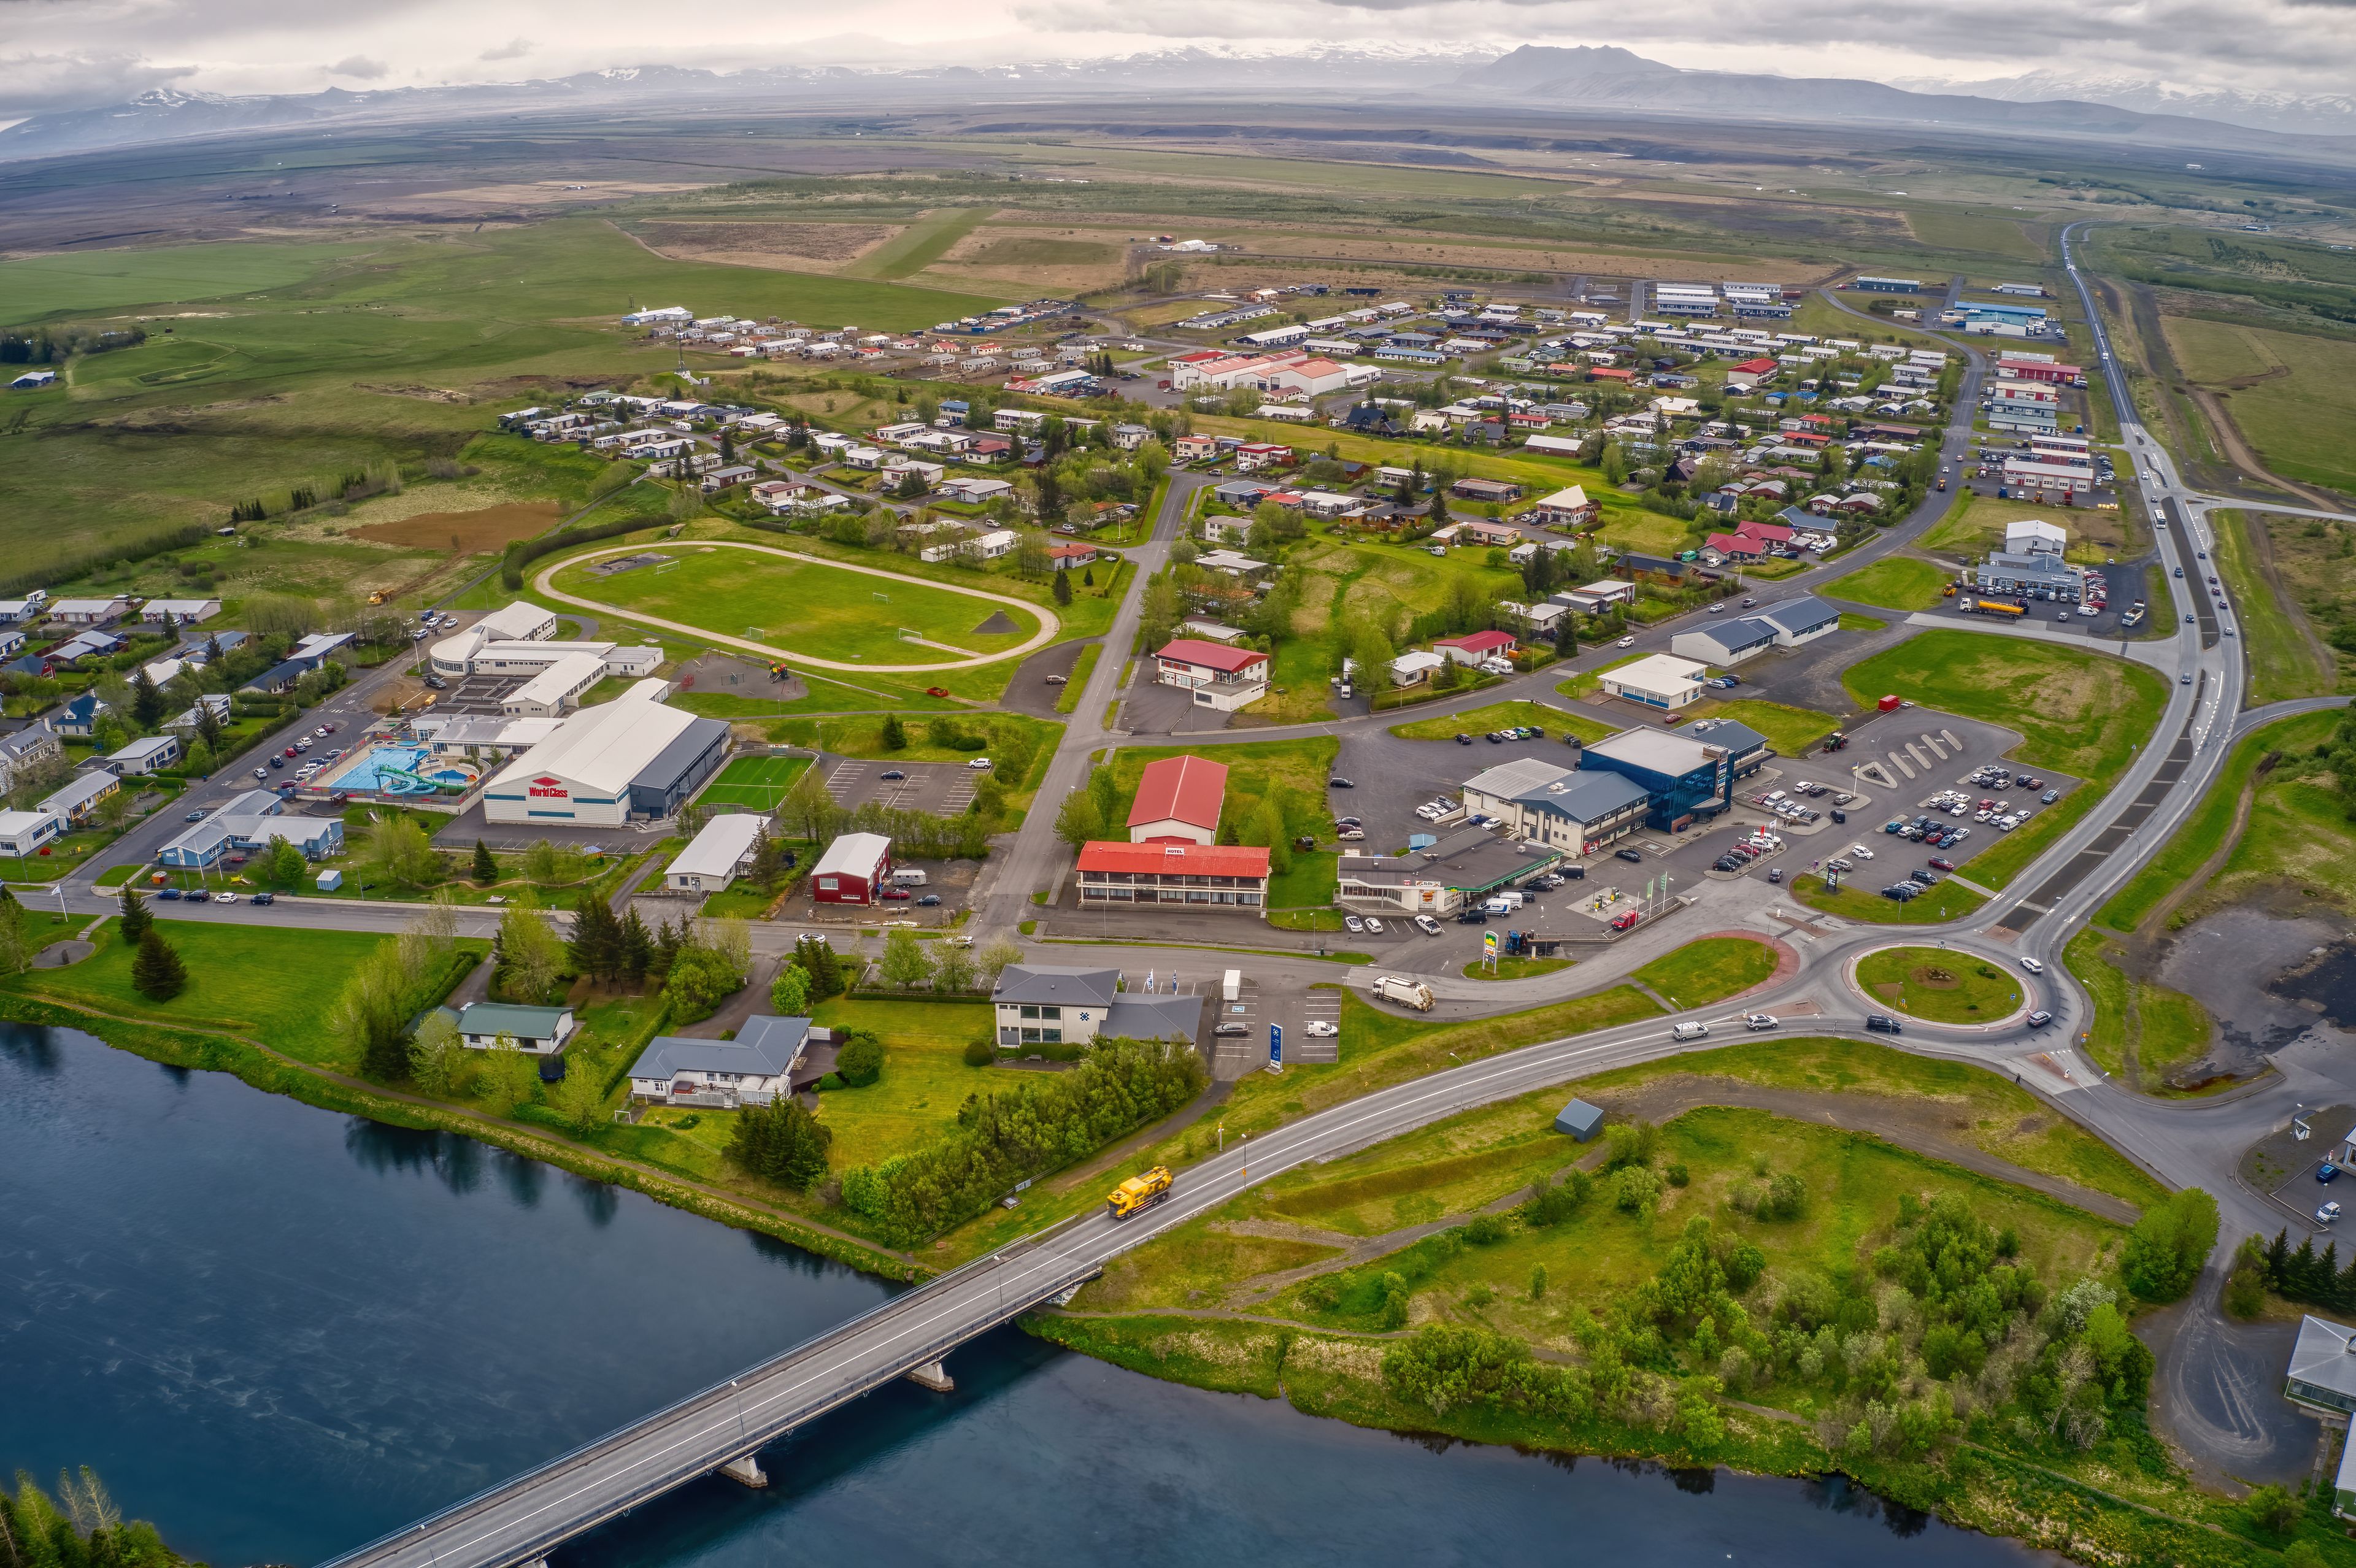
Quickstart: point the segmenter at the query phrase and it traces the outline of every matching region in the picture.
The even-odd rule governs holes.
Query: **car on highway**
[[[1763,1013],[1751,1013],[1745,1016],[1744,1022],[1747,1029],[1753,1031],[1771,1029],[1778,1027],[1779,1019],[1773,1015]]]
[[[1616,917],[1611,923],[1611,929],[1616,932],[1624,932],[1633,928],[1639,922],[1641,917],[1640,912],[1632,911]]]
[[[2032,975],[2042,975],[2045,971],[2045,967],[2040,960],[2029,955],[2022,955],[2019,961],[2020,968]]]
[[[1437,921],[1428,914],[1419,914],[1414,917],[1414,924],[1427,936],[1437,937],[1443,933]]]
[[[201,807],[186,814],[184,820],[192,823],[200,821],[208,813],[210,808]]]
[[[1621,648],[1628,648],[1634,646],[1635,639],[1632,636],[1624,636],[1616,642],[1615,646]]]
[[[1897,1019],[1886,1015],[1871,1014],[1866,1018],[1866,1027],[1869,1031],[1897,1034],[1902,1032],[1902,1027]]]
[[[2044,1028],[2053,1023],[2053,1016],[2050,1011],[2043,1009],[2034,1009],[2028,1014],[2025,1020],[2028,1026],[2033,1029]]]
[[[2335,1221],[2340,1216],[2341,1205],[2334,1200],[2324,1203],[2315,1211],[2315,1219],[2319,1223],[2328,1225]]]
[[[1346,931],[1353,933],[1363,933],[1365,929],[1365,922],[1356,914],[1346,914],[1344,918],[1344,924]]]
[[[1623,848],[1614,852],[1616,858],[1625,861],[1641,863],[1644,858],[1638,850],[1631,848]]]
[[[882,773],[878,777],[883,781],[901,781],[905,779],[906,775],[904,770],[891,769]]]
[[[1319,1019],[1307,1022],[1302,1031],[1311,1038],[1337,1038],[1340,1032],[1338,1023],[1329,1020]]]

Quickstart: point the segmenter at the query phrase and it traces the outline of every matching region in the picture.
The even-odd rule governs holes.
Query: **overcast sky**
[[[1638,9],[1598,0],[871,0],[852,10],[767,0],[706,0],[675,10],[618,0],[0,0],[0,118],[116,101],[147,87],[273,93],[548,77],[615,65],[900,64],[1120,54],[1186,45],[1265,48],[1357,43],[1451,50],[1532,43],[1615,44],[1678,66],[1873,78],[1997,78],[2046,69],[2069,77],[2157,78],[2189,87],[2342,95],[2356,82],[2356,0],[2065,0],[2040,6],[1992,6],[1984,0],[1929,0],[1884,7],[1826,0],[1665,0]]]

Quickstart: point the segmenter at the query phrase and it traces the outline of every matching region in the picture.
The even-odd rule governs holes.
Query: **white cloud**
[[[519,59],[532,52],[533,45],[527,39],[518,37],[508,43],[485,51],[477,57],[484,61],[497,61]]]
[[[390,73],[391,68],[383,61],[361,56],[354,55],[327,68],[329,74],[368,80],[380,80]]]

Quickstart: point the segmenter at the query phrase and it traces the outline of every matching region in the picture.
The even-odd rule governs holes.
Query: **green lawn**
[[[1333,851],[1294,851],[1290,869],[1271,876],[1267,907],[1271,910],[1316,910],[1329,912],[1338,886],[1338,855]]]
[[[2088,781],[1969,862],[1968,875],[1982,885],[2001,888],[2051,842],[2094,806],[2142,744],[2152,743],[2167,691],[2158,675],[2141,666],[2063,645],[1951,629],[1923,632],[1849,668],[1844,685],[1861,709],[1886,694],[2020,731],[2024,741],[2010,753],[2014,759]],[[1911,912],[1932,901],[1927,897],[1907,906]]]
[[[2164,1073],[2179,1061],[2207,1049],[2211,1034],[2211,1019],[2196,997],[2128,975],[2123,966],[2121,951],[2098,930],[2090,927],[2074,934],[2064,950],[2064,963],[2094,1001],[2095,1016],[2083,1041],[2087,1053],[2107,1073],[2141,1092],[2168,1094]]]
[[[1869,865],[1864,870],[1847,875],[1837,890],[1827,890],[1819,877],[1803,872],[1793,876],[1789,883],[1794,898],[1805,906],[1864,923],[1934,924],[1960,919],[1980,907],[1987,901],[1950,878],[1905,903],[1880,897],[1878,889],[1901,879],[1894,869],[1884,881]]]
[[[1836,717],[1812,709],[1754,699],[1735,698],[1727,699],[1707,699],[1686,709],[1688,718],[1722,717],[1739,720],[1763,734],[1779,756],[1796,759],[1810,753],[1823,739],[1839,726]]]
[[[698,799],[703,806],[736,806],[761,813],[772,813],[798,778],[811,763],[808,758],[787,756],[740,756],[728,763]]]
[[[1773,976],[1778,955],[1765,943],[1740,937],[1712,937],[1687,944],[1636,970],[1631,976],[1683,1010],[1709,1005],[1745,991]]]
[[[819,1005],[812,1013],[816,1023],[838,1029],[858,1028],[874,1030],[885,1047],[883,1077],[865,1088],[830,1088],[820,1095],[819,1115],[835,1135],[829,1159],[837,1170],[875,1162],[925,1146],[955,1122],[958,1109],[972,1093],[1014,1086],[1013,1075],[1001,1070],[967,1066],[961,1055],[968,1041],[992,1036],[991,1012],[987,1005],[925,1002],[889,1002],[837,998]]]
[[[1824,585],[1821,591],[1826,596],[1907,612],[1933,609],[1942,602],[1944,590],[1954,581],[1951,572],[1931,562],[1912,556],[1891,555]]]
[[[1837,630],[1851,632],[1874,632],[1886,629],[1890,623],[1853,612],[1843,612],[1839,618]]]
[[[2261,570],[2253,532],[2270,525],[2235,509],[2211,513],[2214,528],[2213,560],[2239,614],[2238,628],[2249,663],[2249,703],[2257,705],[2331,692],[2336,685],[2337,669],[2324,667],[2308,636],[2304,617],[2297,606],[2275,592]],[[2282,527],[2303,527],[2301,523],[2283,518]]]
[[[1574,961],[1569,959],[1507,956],[1501,953],[1493,970],[1485,961],[1477,959],[1464,965],[1461,972],[1464,976],[1478,980],[1517,980],[1556,972],[1571,966]]]
[[[32,322],[59,312],[110,312],[129,305],[174,304],[229,297],[306,281],[338,261],[369,249],[364,243],[339,242],[291,244],[237,242],[54,253],[0,264],[0,325]]]
[[[558,590],[578,597],[808,655],[837,660],[867,660],[888,665],[935,663],[1012,650],[1037,633],[1041,623],[1032,611],[944,586],[876,577],[748,549],[688,546],[665,548],[678,558],[677,567],[648,567],[602,579],[580,563],[568,564],[551,581]],[[980,632],[1001,617],[1012,624],[1009,631]],[[902,632],[912,632],[926,643],[905,641]]]
[[[2260,760],[2272,752],[2307,751],[2326,739],[2337,726],[2340,715],[2327,711],[2297,716],[2264,727],[2241,741],[2201,802],[2159,852],[2095,914],[2096,923],[2120,932],[2134,932],[2150,911],[2197,870],[2222,845],[2234,817],[2240,795]]]
[[[895,750],[885,746],[884,731],[886,716],[795,717],[770,726],[771,738],[778,743],[811,747],[838,756],[901,762],[963,762],[1003,748],[1007,738],[1020,732],[1031,741],[1038,756],[1051,755],[1064,727],[1055,721],[1007,713],[966,711],[944,716],[911,713],[902,720],[905,745]],[[958,749],[932,741],[930,725],[941,716],[963,734],[986,736],[991,743],[979,752]],[[1002,776],[1000,782],[1011,791],[1021,789],[1023,781]]]
[[[911,277],[940,259],[955,244],[991,216],[992,208],[955,208],[927,213],[879,247],[843,268],[841,275],[889,279]]]
[[[154,1002],[133,988],[130,976],[133,950],[119,941],[112,921],[101,929],[94,955],[65,969],[30,971],[5,983],[27,994],[108,1014],[237,1031],[303,1061],[348,1070],[353,1066],[326,1023],[350,973],[388,937],[368,933],[206,923],[203,917],[159,919],[157,929],[179,954],[192,978],[187,989],[168,1002]],[[480,955],[488,944],[469,939],[460,948]]]
[[[1397,737],[1422,741],[1447,741],[1462,731],[1478,740],[1490,731],[1516,727],[1537,727],[1550,740],[1569,734],[1586,744],[1615,733],[1612,727],[1548,705],[1525,700],[1494,703],[1461,712],[1391,726],[1388,732]]]
[[[2021,1004],[2021,984],[2013,974],[1991,962],[1958,955],[1946,949],[1909,946],[1880,949],[1867,955],[1857,965],[1858,984],[1885,1005],[1912,1017],[1948,1023],[1986,1022],[2010,1016]]]
[[[1059,692],[1055,707],[1057,713],[1067,714],[1075,711],[1085,692],[1088,681],[1103,650],[1101,643],[1090,643],[1080,650],[1065,686]]]

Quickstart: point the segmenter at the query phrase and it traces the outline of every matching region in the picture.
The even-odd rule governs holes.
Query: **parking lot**
[[[960,763],[877,761],[821,756],[817,764],[836,804],[849,809],[873,801],[889,807],[948,816],[964,812],[973,797],[975,782],[981,772]]]

